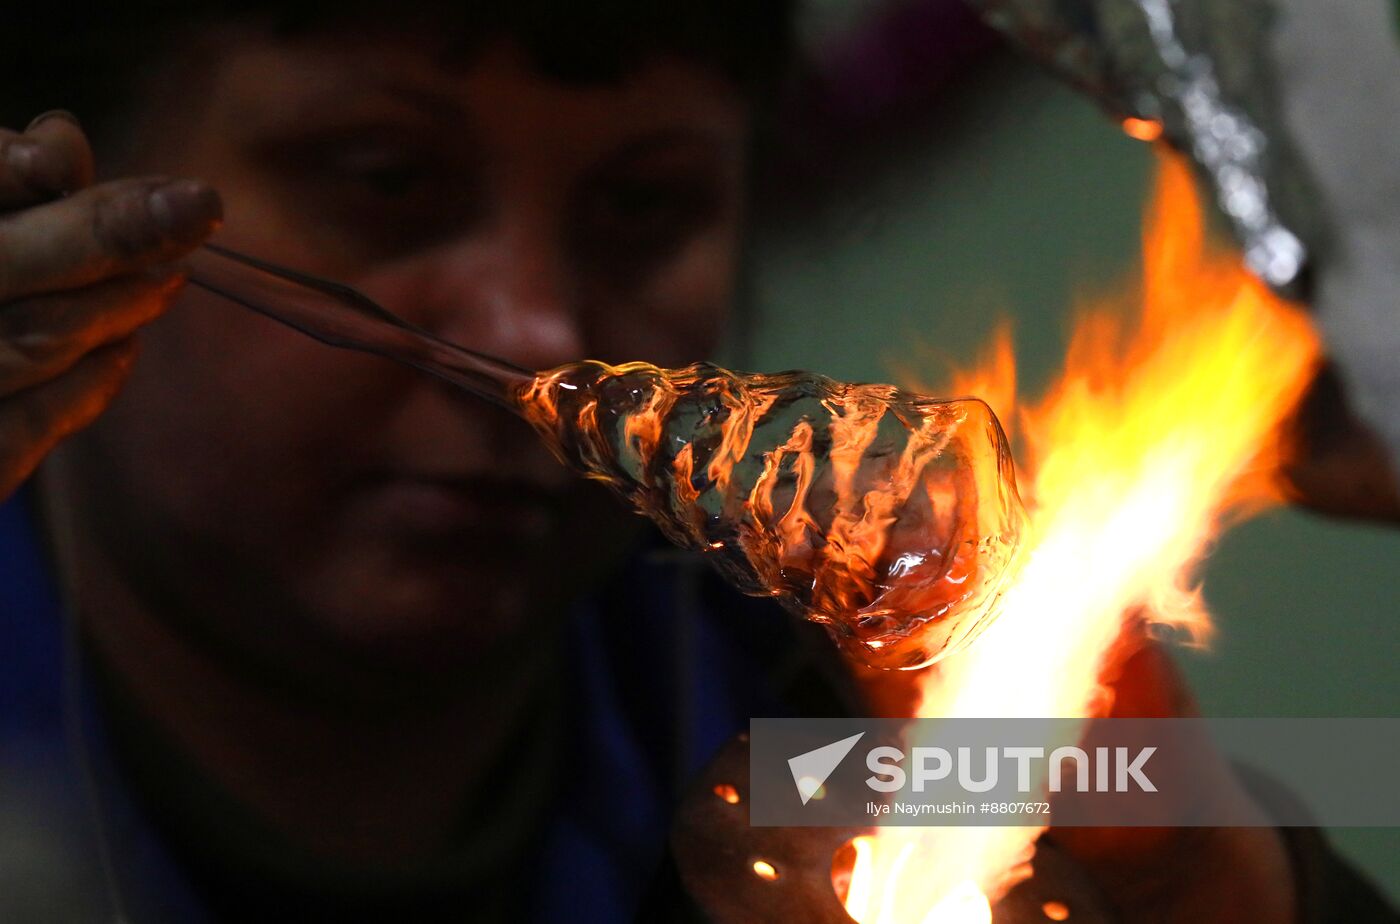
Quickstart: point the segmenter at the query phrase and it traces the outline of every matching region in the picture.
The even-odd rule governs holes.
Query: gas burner
[[[863,829],[851,827],[750,827],[749,822],[749,745],[747,735],[740,735],[727,744],[696,782],[677,811],[670,840],[670,859],[675,880],[669,889],[659,891],[644,920],[726,924],[852,924],[833,888],[833,864],[836,853]],[[1074,860],[1045,840],[1038,841],[1031,865],[1032,874],[1015,885],[993,907],[993,924],[1042,924],[1049,921],[1069,921],[1078,924],[1103,924],[1114,920],[1103,898]]]

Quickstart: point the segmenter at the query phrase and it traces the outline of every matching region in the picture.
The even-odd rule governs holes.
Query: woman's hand
[[[135,353],[133,333],[165,311],[184,281],[169,263],[198,245],[217,227],[223,210],[216,192],[197,181],[144,177],[94,184],[94,157],[82,129],[70,114],[54,111],[36,119],[23,133],[0,129],[0,500],[12,493],[60,440],[91,422],[109,403],[125,379]]]
[[[1297,898],[1290,861],[1278,829],[1262,825],[1257,827],[1185,828],[1161,827],[1052,827],[1048,836],[1082,863],[1125,921],[1206,924],[1289,924],[1296,919]],[[1159,644],[1141,639],[1139,648],[1123,660],[1109,686],[1113,695],[1108,718],[1169,718],[1198,716],[1196,703],[1174,663]],[[1190,766],[1174,766],[1165,772],[1187,781],[1200,802],[1243,807],[1265,818],[1224,756],[1205,744]]]

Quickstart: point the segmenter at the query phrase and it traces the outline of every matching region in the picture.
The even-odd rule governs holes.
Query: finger
[[[64,376],[0,401],[0,447],[7,447],[0,459],[0,498],[6,497],[33,472],[43,458],[63,439],[91,423],[108,405],[128,376],[136,351],[135,341],[127,339],[104,347],[86,356]]]
[[[163,313],[183,285],[183,278],[173,272],[121,277],[81,289],[32,298],[0,307],[0,395],[11,394],[57,377],[75,365],[87,353],[106,344],[122,340]]]
[[[49,200],[91,185],[95,172],[94,158],[86,136],[75,117],[61,109],[38,116],[23,133],[0,130],[0,211],[7,211]]]
[[[1180,670],[1161,643],[1145,636],[1138,636],[1130,643],[1137,646],[1102,678],[1112,693],[1111,707],[1107,714],[1112,718],[1168,718],[1191,717],[1199,715],[1199,707]]]
[[[0,303],[35,294],[85,286],[111,277],[177,258],[199,244],[217,227],[223,214],[219,195],[200,181],[139,179],[117,181],[88,188],[61,200],[0,218]]]

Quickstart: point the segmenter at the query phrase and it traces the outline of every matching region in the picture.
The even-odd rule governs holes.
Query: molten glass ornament
[[[993,412],[979,399],[937,400],[884,385],[845,384],[814,373],[740,374],[702,363],[671,371],[647,364],[575,363],[537,374],[453,345],[408,324],[353,290],[219,248],[208,248],[191,259],[191,281],[333,345],[373,352],[418,367],[525,417],[565,465],[606,484],[680,546],[703,554],[744,594],[773,597],[793,613],[826,625],[842,649],[870,666],[905,669],[924,666],[959,648],[988,624],[1016,549],[1023,516],[1006,439]]]
[[[1000,425],[987,405],[974,397],[943,402],[883,385],[846,384],[814,373],[740,374],[702,363],[671,371],[640,362],[617,366],[585,361],[540,374],[518,392],[518,405],[562,462],[608,485],[680,546],[705,554],[735,586],[747,594],[773,597],[791,611],[826,625],[845,650],[872,666],[904,668],[923,666],[958,648],[987,624],[1016,545],[1022,516],[1010,457]]]

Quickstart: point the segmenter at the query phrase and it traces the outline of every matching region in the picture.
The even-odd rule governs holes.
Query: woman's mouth
[[[372,479],[355,492],[345,511],[354,527],[406,539],[431,540],[480,546],[488,555],[493,544],[543,541],[558,527],[560,502],[558,493],[524,481],[480,476],[452,476],[394,473]]]

